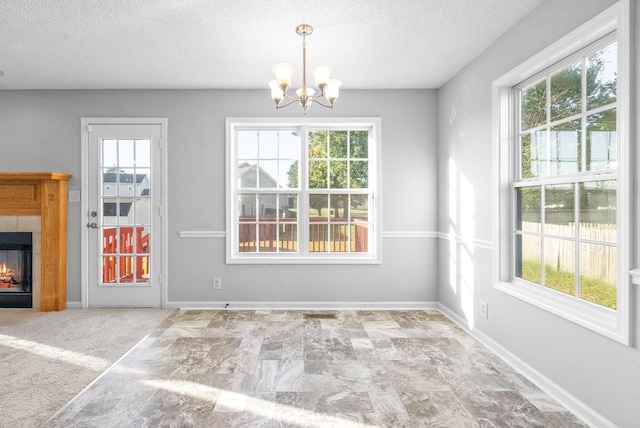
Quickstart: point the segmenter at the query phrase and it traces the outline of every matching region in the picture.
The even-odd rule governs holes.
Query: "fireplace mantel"
[[[68,174],[53,172],[0,172],[0,215],[7,216],[14,216],[39,215],[41,220],[41,277],[40,310],[45,311],[56,311],[65,309],[66,305],[67,267],[67,182],[72,176]]]

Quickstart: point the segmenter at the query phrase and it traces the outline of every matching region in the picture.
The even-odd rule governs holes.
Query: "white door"
[[[83,163],[83,200],[85,209],[83,226],[83,254],[86,259],[83,264],[83,277],[87,285],[83,289],[83,306],[130,306],[163,307],[162,267],[163,263],[162,239],[163,171],[162,148],[167,122],[163,120],[133,119],[127,120],[83,119]]]

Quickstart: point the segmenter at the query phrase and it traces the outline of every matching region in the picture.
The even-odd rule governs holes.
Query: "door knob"
[[[90,222],[92,223],[87,223],[87,227],[94,229],[98,229],[101,227],[99,226],[98,226],[96,222]]]

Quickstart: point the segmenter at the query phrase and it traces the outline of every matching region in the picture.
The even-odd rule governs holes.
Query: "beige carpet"
[[[0,396],[2,400],[0,406],[0,427],[39,427],[50,417],[154,329],[171,314],[172,310],[148,309],[105,308],[101,309],[68,309],[63,311],[44,313],[31,310],[9,309],[0,309]]]

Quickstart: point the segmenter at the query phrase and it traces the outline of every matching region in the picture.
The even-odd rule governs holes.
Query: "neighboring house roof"
[[[256,165],[252,165],[246,162],[242,162],[244,163],[239,164],[238,168],[237,173],[238,178],[242,178],[248,173],[252,171],[256,171],[265,179],[269,180],[272,185],[277,186],[277,181],[269,174],[261,168]]]
[[[244,162],[239,165],[238,170],[238,176],[239,178],[243,176],[250,171],[252,171],[256,170],[257,165],[252,165],[246,162]]]
[[[118,174],[117,175],[115,172],[103,173],[103,182],[108,183],[116,183]],[[133,183],[134,178],[134,174],[120,173],[119,175],[120,179],[119,181],[122,185],[122,183]],[[139,184],[148,176],[145,174],[135,174],[135,182]]]

